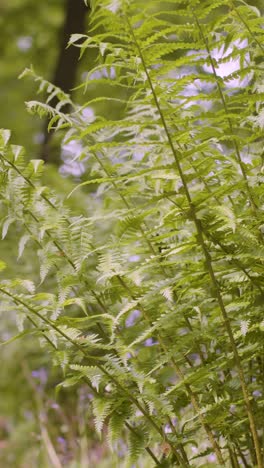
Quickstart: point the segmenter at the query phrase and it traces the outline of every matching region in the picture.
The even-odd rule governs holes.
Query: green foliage
[[[2,111],[0,118],[0,126],[11,128],[14,138],[22,144],[27,146],[28,151],[38,151],[38,143],[36,139],[40,138],[41,127],[38,121],[24,111],[24,101],[29,99],[32,92],[32,83],[26,81],[18,83],[18,75],[33,62],[43,76],[50,78],[57,53],[57,48],[53,46],[57,42],[58,30],[63,20],[63,2],[55,2],[48,0],[45,4],[31,0],[15,0],[11,2],[2,0],[0,7],[0,22],[2,34],[0,65],[0,84],[1,88],[0,97],[0,103]]]
[[[36,160],[27,163],[20,148],[11,144],[9,131],[1,131],[0,175],[1,183],[2,236],[16,235],[20,259],[32,250],[39,259],[39,280],[35,284],[25,278],[7,279],[1,271],[1,309],[16,308],[19,329],[31,330],[51,350],[54,362],[63,367],[66,386],[86,382],[91,391],[96,430],[100,433],[108,425],[108,439],[112,447],[128,432],[128,465],[137,461],[145,447],[155,466],[207,466],[208,454],[215,465],[238,466],[240,460],[250,466],[263,467],[263,390],[264,386],[263,311],[264,284],[263,279],[263,166],[262,141],[263,115],[263,69],[259,62],[264,48],[263,21],[257,10],[239,1],[174,0],[159,2],[93,0],[92,23],[93,37],[72,37],[83,54],[90,48],[98,50],[98,64],[87,76],[84,91],[105,80],[116,91],[126,89],[125,104],[121,98],[123,117],[115,121],[98,114],[94,122],[87,123],[83,108],[94,104],[90,99],[83,107],[72,103],[72,112],[66,115],[60,109],[67,97],[30,70],[29,74],[48,95],[46,102],[27,103],[31,112],[52,117],[51,126],[67,131],[64,142],[77,141],[82,145],[81,159],[87,170],[87,180],[75,185],[74,195],[92,185],[87,213],[81,213],[42,183],[43,164]],[[200,439],[208,439],[206,449],[199,443],[195,456],[190,448]],[[229,60],[237,65],[229,75],[222,68]],[[55,91],[59,101],[54,110],[48,104]],[[53,289],[47,293],[46,287],[53,278]]]

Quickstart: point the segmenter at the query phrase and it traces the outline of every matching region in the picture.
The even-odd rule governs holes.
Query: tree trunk
[[[52,83],[63,90],[66,93],[70,93],[75,84],[79,55],[79,49],[73,46],[66,48],[71,35],[75,33],[84,33],[85,31],[86,16],[89,10],[83,0],[66,0],[65,8],[66,7],[64,23],[61,32],[60,47],[57,61],[52,79]],[[47,162],[52,162],[52,158],[49,147],[52,136],[52,131],[48,133],[48,120],[46,120],[44,127],[44,140],[41,151],[41,158]],[[57,102],[56,98],[50,102],[50,105],[54,107]]]

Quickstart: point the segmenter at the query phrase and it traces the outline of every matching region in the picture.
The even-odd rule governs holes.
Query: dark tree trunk
[[[89,10],[83,0],[66,0],[65,5],[66,10],[65,13],[65,18],[61,33],[60,46],[58,57],[53,76],[52,83],[61,88],[66,93],[70,93],[75,83],[77,69],[79,56],[79,49],[73,46],[66,48],[71,35],[75,33],[85,33],[86,16]],[[41,151],[41,158],[47,162],[51,162],[51,157],[49,149],[52,132],[47,131],[48,121],[46,120],[44,128],[44,140]],[[55,106],[57,102],[54,98],[50,103],[50,105]]]

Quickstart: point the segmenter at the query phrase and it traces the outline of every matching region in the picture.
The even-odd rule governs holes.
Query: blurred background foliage
[[[18,340],[0,348],[1,369],[0,390],[0,467],[44,467],[53,466],[88,467],[95,463],[103,467],[122,467],[122,453],[126,446],[120,446],[120,453],[110,455],[105,445],[100,442],[95,434],[90,412],[89,394],[85,388],[81,388],[77,391],[64,389],[55,397],[55,389],[61,378],[61,370],[51,367],[50,357],[42,353],[39,342],[26,336]],[[115,92],[120,99],[126,99],[126,93],[98,80],[98,86],[94,85],[84,92],[84,87],[78,88],[77,85],[85,82],[87,73],[95,64],[95,55],[91,52],[78,60],[76,48],[74,61],[65,48],[65,36],[67,16],[71,23],[72,32],[83,32],[76,28],[76,16],[83,7],[83,0],[48,0],[44,1],[28,0],[0,0],[0,27],[1,31],[0,54],[0,127],[12,129],[13,143],[25,146],[28,159],[40,157],[47,134],[46,130],[47,124],[26,112],[25,101],[37,98],[31,79],[19,80],[19,76],[24,69],[32,64],[38,74],[60,86],[72,94],[76,103],[83,106],[88,101],[99,96],[113,96]],[[63,170],[61,157],[66,154],[61,149],[62,136],[58,135],[49,144],[45,177],[46,184],[52,187],[64,198],[74,187],[72,179],[88,178],[84,173],[78,171],[78,167],[70,166]],[[35,260],[36,252],[29,248],[21,260],[17,260],[17,245],[18,233],[0,242],[0,256],[8,265],[7,277],[38,278],[38,265]],[[97,111],[111,118],[120,118],[122,114],[121,104],[106,101],[91,108],[86,108],[87,121],[91,120]],[[10,339],[16,332],[17,327],[12,310],[7,310],[0,323],[0,334],[1,342]],[[91,206],[91,199],[88,192],[77,193],[69,202],[76,212],[85,213]],[[84,31],[89,32],[89,9],[81,10]],[[252,0],[248,3],[264,11],[264,0]],[[74,82],[67,84],[67,71],[74,65]],[[58,69],[60,59],[63,54],[64,73]],[[148,467],[148,462],[143,460],[141,466]],[[77,147],[65,151],[78,151]],[[97,78],[103,78],[103,73]]]
[[[40,123],[25,112],[24,102],[32,97],[32,84],[25,81],[18,81],[19,74],[30,64],[34,64],[39,71],[45,78],[50,79],[56,58],[58,54],[58,32],[63,21],[65,3],[61,1],[36,2],[32,0],[15,0],[11,2],[2,0],[0,6],[0,22],[2,38],[0,48],[0,102],[1,108],[0,125],[12,129],[15,140],[26,147],[31,152],[36,151],[39,144],[39,133],[41,129]]]

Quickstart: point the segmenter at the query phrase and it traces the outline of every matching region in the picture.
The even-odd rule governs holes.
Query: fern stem
[[[153,459],[157,466],[160,466],[161,464],[158,459],[155,455],[153,451],[147,446],[144,448],[151,457]],[[99,391],[98,391],[91,385],[89,380],[87,377],[83,376],[83,378],[87,385],[93,393],[97,395],[97,396],[100,395]],[[131,432],[139,438],[140,438],[140,436],[137,432],[135,428],[128,423],[128,421],[125,421],[125,425],[128,429]],[[116,414],[118,414],[118,412],[116,410],[112,411]]]
[[[180,465],[180,466],[184,467],[186,466],[190,466],[188,460],[186,453],[184,449],[183,445],[178,443],[179,449],[181,453],[182,457],[182,460],[178,453],[176,447],[173,451],[173,452],[177,459]],[[128,292],[129,296],[133,299],[135,299],[133,293],[127,285],[123,279],[123,278],[118,275],[117,274],[117,279],[124,289]],[[138,304],[148,323],[151,325],[151,322],[148,316],[148,315],[143,307],[139,302]],[[176,436],[177,438],[178,436],[177,431],[172,423],[171,419],[169,417],[169,423],[172,429]],[[160,333],[157,333],[157,336],[161,343],[162,341],[162,337],[161,339]],[[168,353],[167,346],[166,348],[164,344],[163,348],[167,355]]]
[[[259,468],[263,467],[262,466],[262,460],[260,447],[258,437],[255,421],[251,404],[248,392],[244,372],[241,363],[240,358],[235,341],[231,326],[220,291],[215,275],[212,265],[212,261],[211,256],[207,248],[204,240],[202,226],[200,220],[196,216],[193,208],[193,218],[196,226],[198,239],[204,253],[206,263],[210,278],[216,294],[217,299],[222,315],[224,323],[231,345],[233,353],[235,363],[237,368],[242,391],[248,416],[252,435],[256,452],[257,459]]]
[[[145,449],[149,454],[155,462],[158,467],[160,464],[159,460],[156,457],[153,452],[149,447],[145,447]],[[84,379],[92,392],[97,394],[99,396],[99,392],[93,387],[91,385],[89,381],[85,376]],[[135,429],[126,421],[125,424],[127,428],[137,436],[140,437]],[[56,347],[46,334],[43,331],[42,333],[47,342],[55,349],[56,349]],[[39,330],[39,328],[35,321],[31,318],[32,317],[27,316],[28,320],[32,323],[35,328]],[[16,304],[20,304],[19,303],[13,295],[12,298]]]
[[[212,283],[215,289],[219,305],[232,348],[235,362],[237,367],[249,421],[252,435],[256,452],[258,467],[262,467],[262,457],[255,421],[249,397],[244,372],[240,360],[230,323],[225,308],[215,275],[213,269],[210,255],[204,242],[202,226],[200,222],[197,218],[193,208],[193,218],[196,226],[200,244],[203,250],[205,257],[207,266]],[[206,48],[217,86],[221,101],[225,110],[226,114],[228,114],[227,104],[221,87],[219,81],[211,54],[207,38],[204,36],[202,28],[194,11],[193,12],[194,18]],[[248,183],[247,176],[243,164],[237,143],[234,137],[233,125],[230,118],[227,115],[227,119],[231,134],[233,135],[233,143],[242,174],[245,181],[252,208],[255,211],[257,207],[252,196]],[[192,203],[189,195],[187,196],[188,202],[190,198],[191,209],[192,207]]]
[[[25,176],[15,164],[10,161],[2,154],[0,154],[0,157],[16,171],[28,184],[30,186],[36,191],[36,187],[29,178]],[[69,257],[64,250],[56,240],[54,240],[51,234],[47,228],[46,232],[54,244],[60,252],[66,259],[73,269],[76,271],[76,268],[73,261]],[[58,211],[58,209],[50,200],[47,196],[41,193],[40,196],[48,205],[56,211]],[[35,221],[40,224],[38,219],[31,210],[26,209]],[[105,337],[107,336],[104,331],[100,323],[96,323],[97,327],[104,336]],[[102,303],[94,291],[91,291],[94,296],[101,307],[102,307]],[[70,227],[70,221],[65,217],[66,222]],[[40,244],[38,240],[34,240],[39,244]],[[25,228],[30,232],[28,227]]]
[[[53,348],[54,349],[56,350],[56,346],[54,344],[46,334],[43,330],[40,330],[43,336],[46,340]],[[27,316],[27,318],[32,324],[35,328],[39,330],[39,329],[35,321],[29,316]],[[15,301],[18,305],[18,303],[14,300],[14,303]]]
[[[186,464],[181,466],[185,466],[189,467],[190,466],[188,458],[183,445],[182,443],[178,443],[179,449],[182,456],[182,460]],[[168,422],[173,433],[175,434],[176,438],[180,437],[170,417],[168,415]]]
[[[245,170],[243,160],[242,162],[240,151],[236,140],[232,122],[228,114],[228,109],[225,97],[222,89],[220,85],[219,80],[211,53],[208,41],[204,34],[201,26],[196,14],[195,14],[194,10],[192,10],[195,21],[206,49],[215,80],[219,95],[221,101],[225,112],[227,117],[227,120],[231,135],[232,135],[232,139],[235,152],[240,169],[245,183],[249,199],[254,213],[256,212],[257,206],[252,195],[250,187],[249,187],[247,175]]]
[[[170,447],[173,453],[178,457],[179,455],[167,436],[164,432],[155,421],[148,413],[145,409],[137,399],[137,398],[130,394],[126,388],[97,361],[101,360],[105,360],[97,356],[91,356],[84,350],[82,346],[69,336],[65,333],[50,320],[40,314],[36,309],[29,305],[19,298],[15,296],[8,291],[1,287],[0,288],[0,292],[14,300],[35,315],[40,319],[46,323],[67,341],[71,343],[75,347],[83,354],[83,356],[94,361],[94,365],[96,365],[115,385],[141,412],[149,422],[152,427],[158,432],[161,437]]]
[[[250,468],[250,465],[249,465],[245,456],[242,450],[241,449],[239,444],[235,442],[235,445],[237,449],[238,455],[241,460],[243,463],[245,467],[246,468]]]
[[[231,463],[232,468],[239,468],[239,463],[238,461],[235,453],[230,446],[228,446],[228,450]]]
[[[46,229],[46,233],[56,247],[62,255],[68,262],[70,265],[74,270],[76,273],[76,268],[73,261],[70,258],[65,251],[58,242],[54,239],[52,235],[49,231],[50,230]],[[92,295],[94,296],[98,303],[103,309],[106,313],[107,311],[102,302],[96,293],[92,290],[91,291]],[[96,322],[96,326],[97,326],[100,333],[106,340],[108,337],[103,328],[99,322]],[[40,222],[33,212],[29,210],[27,210],[32,217],[36,223],[40,224]],[[35,241],[42,247],[39,241],[37,240]],[[31,232],[29,228],[26,229],[30,232]],[[57,270],[58,270],[57,264],[56,266]],[[86,284],[85,280],[84,281]]]
[[[261,385],[262,389],[262,394],[264,394],[264,346],[262,346],[262,352],[260,356],[258,357],[257,362],[259,368],[260,380]],[[262,408],[262,432],[261,442],[262,448],[263,464],[264,462],[264,419],[264,408]]]
[[[240,260],[236,259],[233,255],[234,253],[227,247],[223,245],[223,243],[216,238],[203,227],[203,231],[205,236],[209,239],[215,244],[219,246],[224,253],[228,255],[232,254],[232,259],[227,261],[231,264],[233,264],[237,266],[248,278],[252,283],[253,286],[259,290],[262,295],[264,291],[255,279],[247,270],[245,266],[244,267]],[[170,197],[166,196],[167,199],[176,206],[184,213],[184,212],[180,206],[172,199]],[[211,193],[212,193],[209,187],[205,183],[207,190]],[[216,196],[215,199],[219,204],[220,206],[221,202],[220,201]]]
[[[224,253],[230,256],[231,254],[232,258],[232,259],[227,261],[232,265],[233,264],[239,268],[248,278],[251,282],[254,287],[258,289],[261,294],[264,294],[264,291],[253,276],[248,272],[246,268],[241,261],[234,257],[234,252],[232,251],[227,247],[206,229],[207,228],[202,227],[205,236],[211,241],[215,244],[219,246]],[[183,214],[184,212],[182,209],[174,200],[167,196],[166,198],[173,204],[178,207],[181,211]],[[217,200],[220,205],[220,199],[219,201],[216,197],[216,202]],[[210,190],[209,187],[208,190]]]
[[[195,410],[197,414],[201,424],[204,429],[215,452],[219,462],[221,465],[225,465],[221,452],[220,448],[216,440],[210,427],[206,422],[202,414],[198,398],[192,389],[190,385],[184,382],[185,377],[181,369],[178,365],[174,358],[170,356],[168,349],[160,332],[157,332],[157,336],[159,340],[161,346],[166,355],[169,356],[169,360],[171,361],[172,365],[175,370],[176,374],[183,382],[191,401],[192,405]],[[121,277],[117,277],[119,281],[128,292],[133,300],[134,298],[133,294],[129,288]],[[141,310],[149,324],[152,325],[151,321],[142,305],[139,303]]]
[[[157,466],[161,466],[159,461],[153,452],[149,447],[144,447],[147,452],[151,457],[153,459]],[[89,386],[90,390],[97,395],[99,395],[99,393],[90,383],[88,379],[84,376],[83,378],[88,386]],[[130,431],[138,437],[140,438],[140,437],[135,429],[126,421],[125,420],[125,425],[128,429]],[[44,337],[49,344],[55,349],[56,349],[55,345],[53,343],[44,332],[42,332]],[[35,328],[39,330],[38,326],[32,318],[28,316],[28,320],[32,323]],[[18,303],[14,297],[13,296],[14,303]]]
[[[111,183],[113,187],[120,197],[127,209],[131,210],[131,207],[126,198],[118,188],[116,183],[115,180],[111,180]],[[156,252],[152,245],[152,244],[145,234],[144,230],[140,224],[139,228],[142,236],[145,240],[147,244],[152,255],[156,255]],[[103,170],[107,176],[111,179],[111,175],[108,170],[103,163],[101,159],[97,156],[96,152],[95,151],[93,154],[96,160]],[[163,268],[162,266],[161,264],[161,268]]]
[[[177,168],[184,188],[188,203],[192,208],[192,203],[189,192],[183,172],[180,164],[178,158],[170,133],[168,129],[166,121],[162,111],[147,67],[140,47],[138,43],[132,26],[130,22],[128,17],[126,15],[126,20],[132,37],[142,63],[153,98],[156,106],[170,146],[172,150]],[[220,448],[215,438],[209,425],[205,422],[204,418],[201,413],[200,409],[199,402],[196,396],[192,391],[191,387],[187,384],[185,384],[187,390],[190,395],[191,401],[193,406],[198,414],[201,423],[207,434],[211,444],[216,454],[218,460],[221,465],[225,464],[224,460],[222,456]],[[173,365],[178,375],[184,380],[184,376],[181,370],[176,363],[176,361],[172,358]]]
[[[14,301],[19,304],[22,305],[36,316],[43,321],[53,329],[67,341],[71,342],[71,344],[78,348],[81,353],[83,354],[88,358],[94,360],[104,360],[104,359],[98,356],[96,356],[88,355],[82,347],[82,346],[77,343],[71,338],[63,332],[60,328],[56,326],[54,322],[41,315],[38,310],[37,310],[30,305],[25,302],[21,299],[13,295],[13,294],[6,290],[2,287],[0,287],[0,292],[1,292],[9,297]]]
[[[205,430],[212,446],[214,449],[220,464],[224,465],[225,464],[222,456],[220,448],[213,435],[212,431],[210,427],[206,422],[202,414],[200,406],[199,401],[196,395],[193,391],[190,385],[184,382],[184,375],[181,369],[173,357],[169,357],[170,360],[175,371],[178,376],[184,383],[184,385],[190,397],[192,405],[197,413],[202,426]],[[161,346],[166,355],[171,356],[164,341],[160,333],[158,331],[157,336]],[[119,281],[128,292],[133,300],[134,299],[133,294],[122,278],[118,277]],[[139,305],[147,321],[148,321],[151,326],[152,324],[148,316],[148,315],[141,304],[139,302]]]
[[[248,273],[246,269],[240,261],[234,258],[232,258],[232,260],[228,263],[233,263],[237,266],[242,270],[257,289],[263,294],[263,290],[251,275],[252,274]],[[218,245],[225,254],[229,254],[231,253],[222,243],[203,228],[204,234],[209,238],[216,244]],[[208,192],[212,194],[212,192],[206,181],[207,180],[202,180]],[[218,204],[221,205],[221,201],[213,194],[213,196]],[[232,204],[232,198],[230,201],[231,201]]]
[[[236,366],[238,370],[239,377],[242,391],[248,416],[256,453],[259,468],[262,468],[262,457],[254,416],[249,397],[243,369],[240,360],[232,330],[230,323],[218,285],[212,265],[211,258],[204,241],[202,226],[196,215],[186,180],[179,159],[179,155],[173,143],[164,115],[162,111],[149,73],[142,53],[139,45],[137,41],[132,27],[127,17],[128,25],[139,54],[154,100],[162,122],[166,135],[174,157],[175,161],[184,189],[185,194],[190,208],[191,213],[196,229],[199,243],[202,249],[211,281],[216,293],[217,299],[222,315],[224,323],[231,345]],[[239,160],[242,163],[237,145],[234,139],[234,142]],[[241,169],[246,181],[247,181],[247,177],[243,165]],[[221,88],[217,80],[219,88],[219,92],[223,97]],[[201,32],[201,28],[196,16],[195,18]],[[210,55],[210,51],[207,44],[208,55]],[[222,455],[219,461],[223,464]],[[251,199],[254,207],[256,207],[252,198]],[[230,120],[231,125],[230,130],[232,130],[232,124]],[[213,62],[211,57],[212,65],[213,67]],[[249,190],[250,196],[251,198],[251,193]]]
[[[212,265],[211,258],[204,241],[202,227],[200,221],[196,216],[189,190],[179,159],[179,155],[174,146],[165,118],[160,106],[157,96],[140,48],[138,44],[132,27],[127,17],[127,21],[134,41],[141,59],[153,97],[167,136],[183,186],[197,232],[199,244],[201,245],[205,258],[206,263],[210,278],[215,290],[218,302],[223,318],[226,330],[227,331],[232,348],[235,363],[238,370],[239,377],[242,391],[248,416],[256,453],[259,468],[262,468],[262,458],[255,421],[249,397],[243,369],[240,360],[232,330],[230,323],[223,301],[214,272]],[[217,79],[219,92],[223,99],[223,105],[225,102],[221,88]],[[237,145],[234,139],[234,142],[239,160],[242,163]],[[242,164],[242,173],[247,182],[247,177]],[[202,35],[203,35],[200,25],[196,16],[195,16],[197,24]],[[206,42],[208,54],[210,55],[210,51]],[[229,130],[233,130],[231,120],[230,122],[231,126]],[[211,57],[212,66],[213,68],[214,66],[213,62]],[[253,203],[255,208],[254,200],[250,199]],[[213,72],[216,74],[215,67]]]
[[[180,462],[180,466],[184,467],[186,466],[190,466],[188,460],[186,453],[184,449],[183,445],[178,443],[178,446],[182,456],[182,460],[179,459],[179,455],[175,449],[174,453]],[[123,279],[123,278],[118,275],[117,274],[117,278],[119,282],[122,286],[128,293],[131,298],[135,299],[133,293],[127,285]],[[143,313],[145,318],[150,325],[152,325],[147,313],[143,307],[139,302],[138,304]],[[172,429],[176,436],[177,438],[178,436],[177,432],[170,418],[168,416],[169,423]],[[168,352],[167,348],[163,342],[163,350],[164,350],[167,355],[169,353]],[[160,342],[161,343],[162,343],[162,339],[159,332],[158,334],[157,332],[157,336]]]
[[[177,451],[172,445],[167,437],[154,421],[148,413],[143,408],[138,406],[140,410],[149,421],[152,422],[153,427],[156,428],[169,445],[176,458],[178,459],[180,464],[184,465],[184,460],[182,460]],[[76,272],[76,268],[73,262],[60,245],[53,237],[49,231],[50,230],[46,230],[46,233],[52,241],[59,251],[68,262]],[[9,161],[5,159],[7,163],[10,163],[13,169],[15,169],[19,174],[30,186],[36,190],[35,186],[14,164]],[[106,311],[105,307],[94,291],[91,291],[101,307]],[[45,196],[45,200],[53,209],[57,210],[57,207]],[[38,218],[29,210],[26,211],[31,215],[35,222],[39,224]],[[130,208],[125,198],[121,194],[121,198],[128,208]],[[61,334],[59,328],[53,325],[53,328],[63,336],[63,332]],[[77,343],[72,340],[71,343],[77,345]],[[79,349],[83,352],[82,348],[78,344]],[[113,381],[115,377],[109,375]],[[48,321],[49,325],[51,326],[52,322]],[[98,322],[98,325],[101,331],[101,326]],[[102,370],[101,366],[97,366]],[[136,401],[138,400],[134,399],[134,404]],[[117,191],[116,183],[115,188]],[[45,321],[44,317],[41,318]],[[27,305],[24,303],[25,307]],[[105,374],[107,372],[104,370]],[[105,334],[103,329],[104,336]],[[64,338],[65,337],[67,339],[65,334]],[[92,356],[89,357],[92,358]]]
[[[154,461],[155,462],[157,466],[161,466],[161,464],[153,452],[149,447],[145,447],[145,449]],[[128,430],[134,434],[138,437],[140,437],[134,428],[133,428],[126,420],[125,425],[128,429]]]
[[[260,42],[258,40],[254,34],[251,30],[251,29],[247,22],[244,18],[240,13],[232,0],[230,0],[231,10],[233,10],[236,14],[247,30],[254,41],[259,47],[262,51],[263,52],[264,52],[264,48]]]
[[[31,187],[35,189],[36,188],[35,186],[29,178],[23,174],[17,166],[11,161],[6,158],[2,152],[0,155],[0,156],[3,160],[13,168]],[[57,209],[57,207],[43,194],[41,194],[41,198],[43,198],[52,208]]]
[[[204,230],[205,236],[212,240],[212,242],[219,246],[224,253],[228,255],[232,254],[232,259],[228,261],[231,265],[232,263],[242,270],[243,272],[248,278],[251,282],[254,287],[258,289],[261,294],[263,294],[264,292],[260,285],[258,283],[255,279],[247,270],[239,260],[233,257],[233,252],[229,250],[226,246],[223,245],[221,241],[220,241],[210,234]]]

